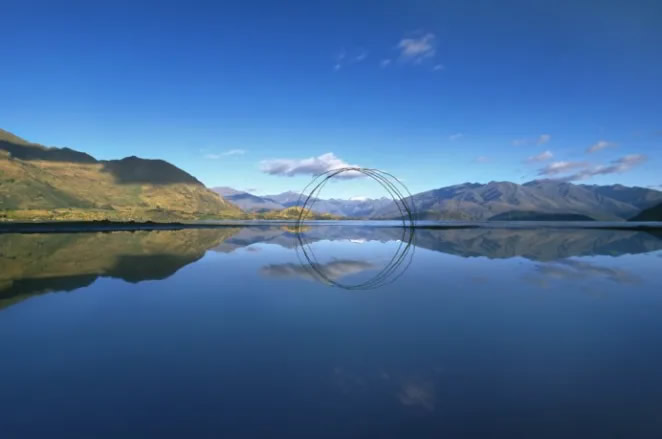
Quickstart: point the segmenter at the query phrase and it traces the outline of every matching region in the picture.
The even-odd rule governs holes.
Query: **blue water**
[[[290,228],[265,226],[202,230],[60,234],[0,235],[0,425],[2,438],[226,437],[349,438],[662,438],[662,238],[643,231],[506,229],[420,230],[392,276],[375,284],[370,282],[408,242],[398,229],[351,226],[312,227],[301,242]],[[313,267],[302,253],[302,243],[317,257]],[[363,283],[374,287],[351,289]]]

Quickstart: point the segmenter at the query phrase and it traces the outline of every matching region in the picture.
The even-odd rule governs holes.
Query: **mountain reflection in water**
[[[258,245],[269,244],[292,250],[299,245],[294,229],[281,226],[252,226],[209,229],[61,234],[0,234],[0,309],[33,295],[54,291],[71,291],[90,285],[99,277],[113,277],[132,283],[166,279],[181,268],[202,258],[207,251],[230,253],[243,249],[250,252],[259,250]],[[662,249],[662,239],[650,233],[641,231],[581,229],[547,229],[543,231],[532,229],[478,228],[474,229],[422,229],[416,231],[415,245],[420,248],[465,258],[480,257],[492,259],[503,259],[520,257],[539,262],[528,279],[541,285],[550,278],[580,279],[599,276],[618,282],[636,282],[636,278],[622,270],[569,259],[578,256],[615,256],[650,252]],[[398,241],[403,235],[400,228],[357,226],[316,226],[306,229],[305,235],[308,242],[350,242],[357,245]],[[379,269],[373,261],[352,259],[340,255],[320,265],[320,269],[331,279],[337,280],[349,275]],[[261,275],[276,278],[297,277],[310,280],[315,278],[301,263],[268,263],[259,269]]]

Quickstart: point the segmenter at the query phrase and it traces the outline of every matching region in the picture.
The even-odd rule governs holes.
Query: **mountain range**
[[[547,214],[580,215],[596,220],[615,221],[630,219],[642,210],[662,202],[662,192],[651,189],[618,185],[602,186],[576,184],[553,180],[536,180],[521,185],[509,182],[492,182],[485,184],[467,183],[420,193],[412,196],[420,219],[436,219],[485,220],[498,219],[497,215],[510,214],[510,219],[517,219],[517,213],[526,213],[527,219],[531,219],[530,212],[540,213],[543,220]],[[390,206],[390,210],[379,212],[380,217],[391,217],[397,215],[395,208]]]
[[[272,195],[260,196],[228,187],[218,187],[210,189],[189,173],[163,160],[146,159],[133,156],[117,160],[98,160],[89,154],[68,148],[48,147],[27,141],[7,131],[0,130],[0,219],[19,220],[149,220],[162,221],[237,218],[289,219],[297,217],[301,194],[291,191]],[[653,189],[618,185],[597,186],[549,180],[537,180],[522,184],[508,182],[466,183],[426,191],[411,196],[419,220],[586,220],[621,221],[636,218],[647,221],[662,220],[662,192]],[[311,210],[320,218],[397,219],[401,214],[390,198],[333,199],[314,199]]]
[[[300,193],[291,191],[273,195],[259,196],[227,187],[216,187],[211,189],[246,212],[261,213],[272,210],[280,210],[292,207],[299,207],[302,203],[300,199]],[[378,211],[386,209],[394,204],[390,198],[368,199],[361,199],[312,199],[312,211],[316,213],[324,213],[349,218],[373,218]]]
[[[587,220],[620,221],[631,219],[644,210],[662,204],[662,192],[646,188],[617,185],[602,186],[576,184],[551,180],[536,180],[521,185],[509,182],[467,183],[445,187],[412,195],[418,219],[429,220],[463,220],[472,221],[495,220]],[[316,199],[312,207],[313,212],[332,214],[350,218],[375,219],[395,219],[401,215],[391,198],[352,200],[330,199]],[[225,187],[213,189],[244,210],[250,212],[260,212],[300,205],[299,194],[291,191],[275,195],[260,196]]]

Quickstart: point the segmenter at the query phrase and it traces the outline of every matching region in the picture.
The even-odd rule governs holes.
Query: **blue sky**
[[[662,143],[662,4],[658,1],[389,1],[95,2],[3,1],[0,53],[0,126],[32,141],[84,150],[103,160],[131,155],[169,160],[211,186],[229,186],[262,194],[303,189],[312,171],[341,163],[384,169],[404,179],[413,192],[469,181],[509,180],[520,183],[537,178],[562,178],[593,184],[662,185],[659,154]],[[380,188],[357,179],[328,186],[327,196],[381,196]]]

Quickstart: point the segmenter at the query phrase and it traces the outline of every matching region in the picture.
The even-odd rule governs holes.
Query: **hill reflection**
[[[227,237],[237,233],[238,229],[191,229],[176,231],[149,231],[63,234],[14,234],[0,235],[0,309],[29,296],[54,291],[70,291],[90,285],[99,277],[112,277],[134,283],[146,280],[159,280],[167,278],[183,267],[201,258],[209,248],[219,245]]]

